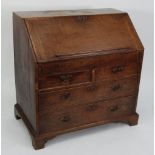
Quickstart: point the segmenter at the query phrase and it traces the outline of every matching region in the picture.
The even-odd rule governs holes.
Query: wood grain
[[[42,62],[46,62],[51,60],[57,57],[68,55],[68,56],[72,55],[73,56],[79,54],[83,54],[88,52],[92,53],[98,51],[106,50],[121,49],[125,48],[137,50],[143,47],[139,47],[136,43],[137,40],[133,40],[134,36],[133,37],[134,33],[129,33],[133,29],[129,29],[126,20],[129,18],[126,18],[127,14],[115,14],[111,15],[106,15],[88,16],[84,22],[80,22],[77,17],[68,16],[62,17],[57,17],[37,19],[26,19],[26,24],[28,29],[31,34],[32,43],[34,48],[35,53],[38,61]],[[102,37],[106,35],[108,37]],[[63,29],[61,28],[63,24]]]
[[[36,103],[37,99],[36,86],[37,88],[36,81],[36,73],[37,75],[36,68],[36,60],[33,54],[33,53],[28,34],[27,33],[26,25],[25,25],[24,21],[14,14],[13,18],[14,20],[13,27],[14,25],[14,56],[15,62],[14,60],[15,66],[15,75],[16,91],[16,95],[17,103],[20,104],[20,105],[27,117],[31,123],[33,127],[36,131],[36,133],[38,129],[37,124]]]
[[[92,102],[103,99],[107,99],[126,96],[137,94],[138,89],[139,85],[139,76],[135,76],[133,77],[124,79],[116,81],[106,81],[97,83],[82,85],[83,86],[67,89],[63,89],[55,91],[54,90],[51,92],[44,92],[40,93],[39,98],[39,109],[41,114],[44,113],[45,113],[50,110],[54,112],[57,111],[58,107],[61,107],[69,105],[82,104]],[[68,96],[65,95],[68,94]]]
[[[22,119],[27,127],[32,138],[32,144],[35,150],[43,148],[46,141],[51,139],[58,135],[69,132],[87,128],[103,124],[114,122],[122,122],[127,123],[132,126],[137,124],[139,115],[136,112],[137,101],[144,50],[143,46],[127,13],[112,9],[102,9],[98,10],[56,11],[18,12],[13,14],[15,73],[16,93],[17,103],[14,110],[16,119]]]
[[[41,133],[48,132],[52,132],[61,131],[65,129],[71,128],[85,124],[88,124],[94,122],[108,119],[112,118],[116,118],[121,116],[133,114],[135,111],[136,102],[136,98],[135,96],[133,97],[128,97],[110,100],[104,101],[94,102],[87,104],[84,105],[70,106],[69,105],[65,107],[57,106],[59,108],[54,112],[49,110],[46,114],[40,116],[40,131]]]

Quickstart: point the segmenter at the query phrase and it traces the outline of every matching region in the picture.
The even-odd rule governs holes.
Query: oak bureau
[[[33,147],[37,149],[43,148],[46,141],[53,138],[57,135],[102,124],[113,122],[123,122],[135,126],[138,122],[138,116],[136,109],[141,71],[144,48],[127,13],[112,9],[100,9],[96,10],[83,10],[61,11],[53,11],[17,12],[13,13],[14,47],[15,69],[15,76],[17,104],[15,106],[15,115],[16,119],[22,118],[31,135]]]

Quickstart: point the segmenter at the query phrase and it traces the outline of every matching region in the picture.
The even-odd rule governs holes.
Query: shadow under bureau
[[[31,135],[33,147],[37,149],[43,148],[46,141],[60,134],[99,125],[112,122],[124,122],[130,125],[136,125],[138,121],[138,116],[136,109],[142,62],[144,49],[142,44],[127,13],[112,9],[102,9],[98,10],[79,10],[69,11],[19,12],[13,13],[14,46],[15,68],[15,76],[17,104],[15,106],[15,117],[18,119],[22,118]]]

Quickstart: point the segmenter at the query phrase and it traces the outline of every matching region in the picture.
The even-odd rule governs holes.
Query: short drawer
[[[58,87],[70,85],[77,84],[81,83],[90,82],[91,78],[91,71],[87,70],[86,71],[72,72],[63,73],[53,74],[45,76],[39,78],[39,88],[45,88]]]
[[[72,128],[100,121],[113,119],[122,116],[126,116],[131,114],[135,112],[136,104],[137,97],[133,96],[129,96],[131,97],[125,97],[117,99],[102,101],[95,102],[82,105],[75,105],[77,106],[69,105],[64,106],[66,107],[62,107],[60,106],[54,113],[53,110],[49,108],[49,110],[45,113],[40,112],[40,132],[58,132],[63,130],[72,129]]]
[[[58,106],[70,105],[74,104],[74,105],[86,103],[91,102],[98,100],[104,99],[108,99],[112,98],[125,96],[137,94],[138,93],[139,83],[139,76],[135,76],[128,78],[119,80],[115,80],[105,81],[97,83],[89,84],[78,87],[60,90],[58,91],[47,92],[43,92],[39,94],[39,109],[46,112],[50,108],[54,110],[52,111],[56,111]]]
[[[95,69],[95,79],[96,81],[100,81],[108,79],[110,80],[111,79],[118,79],[123,78],[134,75],[139,74],[140,74],[141,70],[141,65],[142,65],[141,63],[137,63],[123,64],[115,64],[111,63],[111,65],[106,67],[99,67]]]

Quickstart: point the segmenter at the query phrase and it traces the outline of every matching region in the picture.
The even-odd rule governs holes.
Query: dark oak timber
[[[65,133],[113,122],[121,122],[126,123],[132,126],[138,124],[138,115],[136,112],[137,101],[144,49],[142,44],[127,13],[112,9],[100,9],[96,10],[45,11],[19,12],[13,13],[14,47],[15,69],[16,96],[17,100],[14,110],[15,118],[23,120],[32,138],[32,144],[35,150],[43,148],[45,143],[56,136]]]

